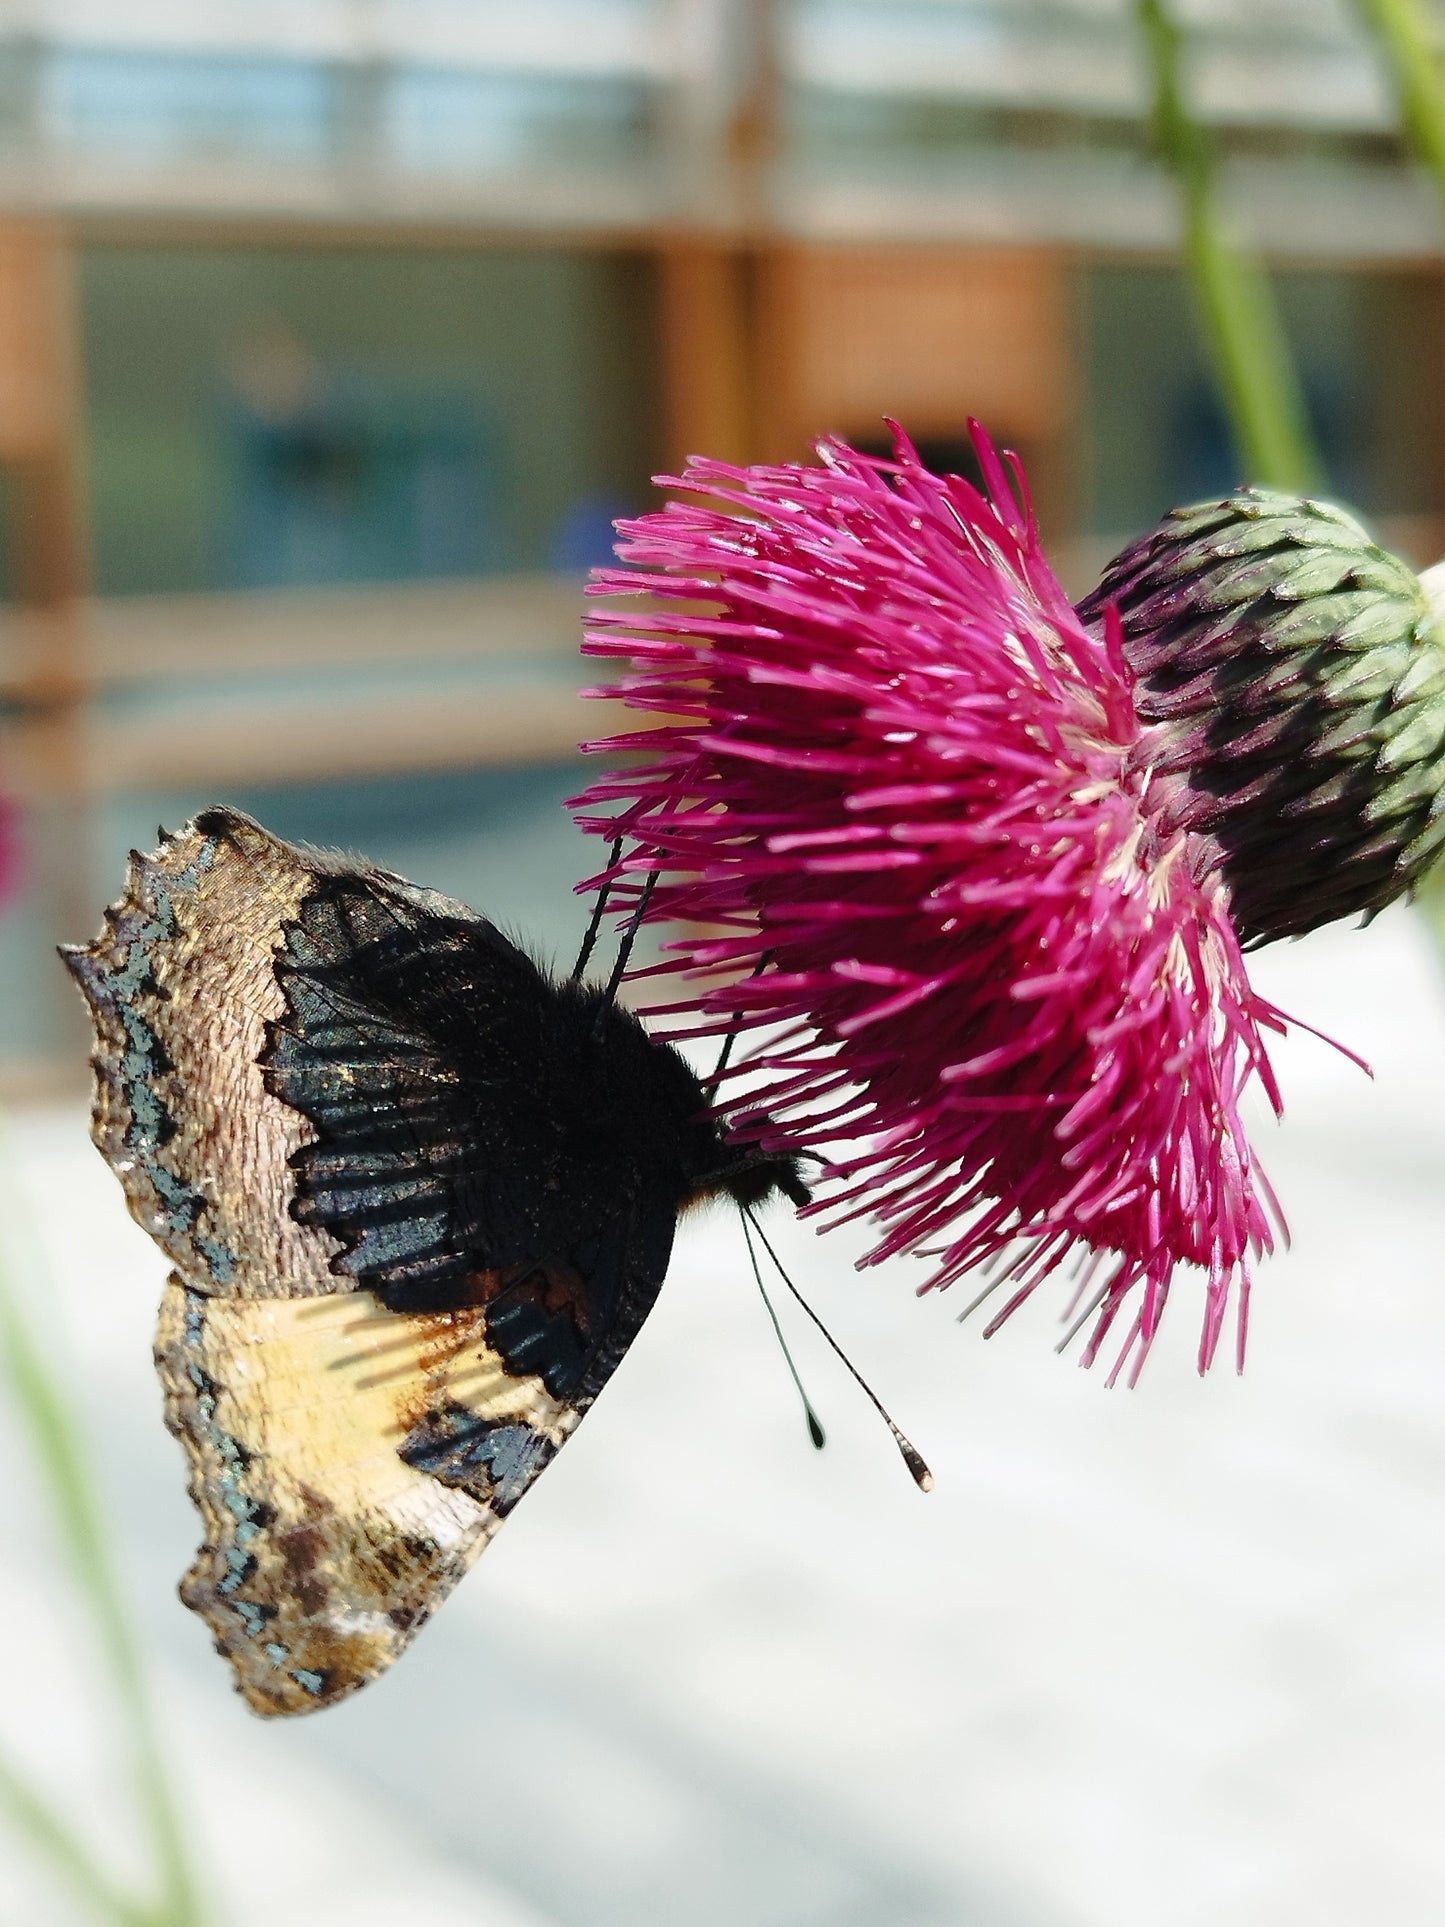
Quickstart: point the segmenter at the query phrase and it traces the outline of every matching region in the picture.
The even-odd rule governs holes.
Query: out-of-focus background
[[[912,1492],[865,1408],[809,1353],[838,1436],[814,1463],[727,1223],[688,1234],[661,1307],[598,1413],[396,1676],[319,1722],[277,1732],[250,1723],[171,1588],[195,1537],[146,1357],[161,1268],[83,1136],[84,1026],[51,946],[92,932],[130,847],[220,797],[287,835],[355,848],[469,900],[561,955],[580,930],[571,885],[594,864],[559,805],[584,779],[575,743],[622,720],[578,699],[580,584],[661,471],[696,451],[744,460],[801,457],[825,430],[879,447],[896,415],[935,465],[967,468],[970,415],[1025,458],[1050,552],[1072,590],[1162,511],[1242,476],[1180,267],[1177,195],[1150,148],[1145,53],[1128,0],[8,0],[0,36],[0,1089],[12,1102],[12,1218],[35,1217],[45,1252],[25,1288],[87,1428],[217,1922],[448,1920],[575,1927],[1206,1927],[1445,1919],[1445,1303],[1445,979],[1413,912],[1262,959],[1264,988],[1375,1059],[1374,1085],[1306,1038],[1281,1054],[1292,1120],[1263,1145],[1299,1236],[1262,1279],[1249,1377],[1194,1382],[1186,1306],[1137,1395],[1110,1394],[1050,1356],[1046,1309],[983,1350],[944,1305],[912,1305],[908,1267],[855,1281],[847,1241],[788,1235],[788,1255],[941,1473],[930,1502]],[[1330,487],[1419,564],[1445,553],[1445,222],[1403,145],[1385,65],[1347,0],[1181,0],[1191,101],[1215,141],[1229,215],[1270,263]],[[16,1428],[0,1453],[0,1738],[123,1866],[140,1863],[99,1674]],[[0,1822],[0,1918],[30,1924],[90,1919]]]
[[[1024,456],[1051,551],[1072,586],[1166,507],[1236,482],[1241,472],[1177,264],[1176,193],[1149,150],[1147,68],[1128,0],[128,0],[9,0],[0,44],[0,678],[8,718],[0,774],[20,806],[0,852],[17,884],[0,916],[0,1083],[19,1095],[73,1076],[76,1013],[49,960],[52,941],[88,932],[125,848],[217,793],[250,803],[286,830],[414,855],[483,838],[497,819],[568,791],[578,736],[610,723],[576,704],[579,581],[609,553],[611,519],[648,503],[651,474],[696,451],[743,459],[799,457],[828,429],[877,445],[895,414],[936,464],[964,465],[970,414]],[[1347,0],[1190,0],[1190,69],[1198,110],[1216,132],[1241,227],[1271,256],[1330,485],[1423,561],[1445,548],[1445,287],[1441,215],[1402,149],[1386,73]],[[561,853],[538,898],[560,907],[582,859]],[[478,890],[483,874],[464,858],[447,880]]]

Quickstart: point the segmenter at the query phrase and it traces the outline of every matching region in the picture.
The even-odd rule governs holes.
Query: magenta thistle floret
[[[1005,1299],[990,1332],[1064,1259],[1081,1259],[1078,1324],[1093,1320],[1086,1362],[1117,1326],[1124,1339],[1114,1368],[1143,1363],[1179,1263],[1207,1274],[1200,1369],[1214,1358],[1232,1294],[1242,1357],[1251,1257],[1272,1247],[1272,1201],[1241,1124],[1240,1098],[1253,1075],[1280,1108],[1260,1032],[1283,1028],[1280,1014],[1250,987],[1213,847],[1164,812],[1115,622],[1093,637],[1073,613],[992,445],[977,437],[988,493],[927,471],[901,435],[892,464],[826,442],[817,467],[742,468],[700,460],[673,484],[695,497],[621,526],[623,568],[599,576],[594,591],[648,600],[592,613],[587,650],[632,662],[611,693],[668,719],[655,729],[589,747],[647,751],[650,761],[599,777],[576,806],[585,827],[634,840],[623,874],[660,878],[647,915],[688,925],[668,966],[702,979],[695,997],[661,1007],[675,1018],[703,1010],[716,1033],[737,1021],[752,1042],[718,1093],[738,1128],[827,1159],[820,1208],[834,1221],[871,1213],[883,1229],[868,1261],[912,1251],[935,1260],[928,1286],[946,1286],[981,1264]]]

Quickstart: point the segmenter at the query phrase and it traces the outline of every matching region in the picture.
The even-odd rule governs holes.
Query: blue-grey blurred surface
[[[1276,1052],[1289,1115],[1254,1129],[1296,1234],[1294,1248],[1260,1269],[1247,1375],[1194,1376],[1198,1282],[1183,1276],[1140,1389],[1114,1392],[1051,1352],[1064,1287],[1049,1290],[987,1346],[947,1299],[914,1300],[912,1267],[853,1273],[854,1240],[777,1222],[783,1257],[935,1468],[936,1491],[916,1493],[872,1412],[793,1309],[781,1309],[831,1442],[813,1454],[727,1212],[687,1229],[658,1308],[596,1411],[408,1657],[356,1700],[304,1724],[264,1727],[247,1714],[173,1587],[196,1539],[177,1448],[163,1431],[147,1347],[164,1267],[88,1143],[78,1107],[24,1116],[14,1127],[9,1241],[28,1213],[45,1251],[27,1286],[84,1426],[178,1758],[182,1795],[222,1920],[241,1927],[439,1917],[500,1927],[1156,1927],[1433,1926],[1445,1873],[1445,1843],[1435,1819],[1445,1755],[1444,1377],[1445,1002],[1419,920],[1391,911],[1368,932],[1330,931],[1256,960],[1263,991],[1369,1057],[1375,1078],[1299,1031]],[[131,1855],[96,1664],[9,1421],[0,1496],[0,1734],[122,1860]],[[384,853],[525,909],[544,838],[521,814],[485,848],[408,847],[400,825]],[[79,1920],[15,1855],[0,1860],[0,1917],[51,1927]]]

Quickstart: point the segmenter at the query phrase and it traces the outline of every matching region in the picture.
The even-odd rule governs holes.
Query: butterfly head
[[[757,1207],[778,1193],[800,1208],[810,1203],[810,1192],[802,1177],[799,1156],[755,1141],[760,1128],[766,1130],[767,1120],[754,1114],[748,1118],[748,1138],[733,1138],[717,1112],[706,1108],[706,1098],[700,1083],[696,1092],[702,1103],[690,1122],[688,1137],[688,1181],[681,1208],[725,1197],[745,1211]]]
[[[792,1154],[766,1150],[760,1145],[733,1142],[719,1133],[715,1139],[719,1154],[727,1161],[688,1199],[690,1203],[717,1196],[728,1196],[743,1210],[762,1204],[777,1192],[799,1208],[809,1203],[811,1194],[801,1175],[798,1158]]]

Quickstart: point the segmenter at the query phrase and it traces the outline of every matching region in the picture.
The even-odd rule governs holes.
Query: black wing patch
[[[516,1373],[536,1373],[555,1395],[572,1397],[597,1379],[596,1360],[615,1351],[614,1327],[624,1319],[624,1350],[652,1303],[666,1268],[679,1198],[600,1131],[588,1132],[585,1090],[559,1095],[557,1072],[585,1085],[590,1009],[547,982],[534,964],[485,920],[442,915],[390,891],[373,877],[324,877],[286,928],[275,970],[288,1006],[263,1058],[268,1090],[311,1120],[317,1137],[292,1154],[297,1221],[326,1228],[343,1246],[332,1268],[373,1290],[390,1309],[422,1314],[486,1305],[490,1340]],[[592,1139],[579,1158],[577,1137]]]
[[[376,1289],[397,1309],[440,1310],[469,1302],[468,1273],[541,1255],[526,1198],[545,1150],[545,1127],[518,1064],[538,1061],[546,987],[535,967],[488,923],[439,916],[383,894],[370,878],[324,877],[287,926],[275,970],[288,1006],[263,1058],[268,1090],[310,1119],[318,1136],[294,1155],[297,1220],[329,1229],[345,1247],[334,1268]]]

